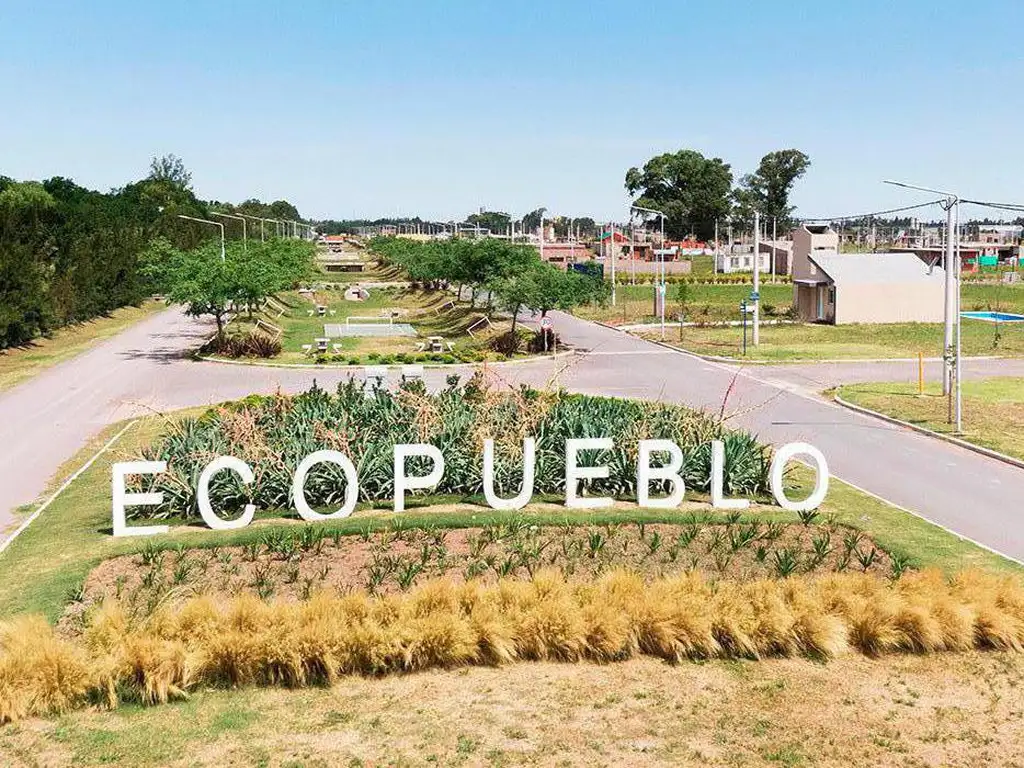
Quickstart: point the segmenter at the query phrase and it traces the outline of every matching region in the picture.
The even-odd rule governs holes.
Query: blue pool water
[[[961,316],[965,318],[982,320],[990,322],[1024,322],[1024,315],[1008,313],[987,311],[978,311],[974,312],[962,312]]]

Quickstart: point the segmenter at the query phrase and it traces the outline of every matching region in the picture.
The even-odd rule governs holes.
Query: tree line
[[[156,238],[181,251],[193,251],[218,233],[213,228],[178,218],[183,215],[209,219],[211,212],[228,206],[199,200],[192,189],[191,176],[179,158],[169,155],[153,159],[146,177],[109,192],[90,190],[60,176],[43,181],[20,181],[0,175],[0,349],[22,345],[66,325],[87,321],[126,305],[137,304],[156,289],[151,275],[144,270],[144,254]],[[237,207],[279,213],[273,218],[298,218],[298,212],[286,200],[265,205],[251,199]],[[241,237],[227,224],[228,237]]]
[[[495,238],[472,239],[458,238],[424,241],[393,237],[378,237],[369,242],[370,251],[384,264],[401,266],[412,280],[432,290],[453,289],[460,298],[468,289],[471,307],[481,302],[488,310],[499,308],[511,313],[515,330],[519,310],[526,309],[544,316],[553,309],[569,310],[578,305],[607,300],[609,288],[599,274],[562,270],[542,260],[535,247]]]
[[[769,152],[761,160],[756,170],[735,180],[731,166],[720,158],[709,158],[694,150],[685,149],[652,157],[642,168],[630,167],[625,176],[626,191],[635,197],[635,205],[664,212],[666,236],[677,239],[692,235],[704,240],[714,237],[716,224],[750,230],[756,210],[764,220],[774,220],[779,231],[787,231],[793,223],[793,210],[788,199],[793,186],[812,163],[807,155],[795,148]]]
[[[156,238],[143,254],[143,274],[151,280],[154,287],[171,303],[183,305],[187,314],[194,316],[210,315],[214,318],[219,334],[223,332],[225,319],[230,312],[245,309],[251,314],[269,297],[311,277],[314,271],[316,247],[310,241],[295,239],[275,239],[245,243],[237,241],[228,242],[222,259],[219,242],[209,241],[194,249],[180,249],[164,238]]]

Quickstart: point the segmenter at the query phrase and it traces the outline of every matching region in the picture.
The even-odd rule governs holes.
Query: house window
[[[828,300],[830,304],[835,305],[835,287],[833,286],[828,289]]]

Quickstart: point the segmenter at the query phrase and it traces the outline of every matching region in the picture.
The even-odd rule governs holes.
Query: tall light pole
[[[660,216],[661,232],[660,265],[661,272],[660,277],[660,283],[658,287],[659,309],[662,339],[664,339],[665,333],[665,301],[666,297],[665,274],[665,264],[664,260],[665,248],[665,215],[662,211],[646,208],[636,205],[632,205],[631,209]]]
[[[544,217],[542,214],[540,218],[539,239],[539,254],[542,262],[544,258]]]
[[[719,223],[716,217],[715,222],[714,247],[713,252],[713,273],[717,275],[717,260],[719,245]]]
[[[947,224],[945,248],[944,340],[943,394],[952,398],[952,382],[954,365],[954,314],[959,311],[959,270],[954,262],[956,258],[955,244],[956,234],[954,230],[954,209],[959,203],[959,197],[954,193],[886,179],[885,183],[909,189],[942,195],[946,198],[942,205],[947,215]],[[955,321],[959,325],[960,318],[957,313]]]
[[[615,223],[609,223],[609,252],[611,260],[611,303],[613,307],[616,306],[616,267],[617,255],[615,249]]]
[[[760,285],[760,217],[759,212],[754,210],[754,243],[753,266],[753,308],[752,344],[756,349],[759,345],[760,305],[759,289]]]
[[[224,227],[222,223],[185,215],[181,214],[178,214],[178,218],[180,218],[196,222],[219,227],[221,239],[221,258],[222,262],[226,261],[225,242]]]
[[[260,222],[260,230],[261,242],[265,242],[265,221],[274,221],[271,219],[265,219],[257,216],[246,214],[237,214],[248,220],[254,220]]]
[[[247,254],[247,238],[246,219],[240,216],[216,212],[211,212],[211,215],[236,220],[242,222],[243,238],[243,251]]]

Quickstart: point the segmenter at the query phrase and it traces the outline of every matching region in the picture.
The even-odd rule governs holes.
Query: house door
[[[816,288],[817,298],[817,320],[822,322],[825,318],[825,308],[824,303],[825,289],[820,286]]]

